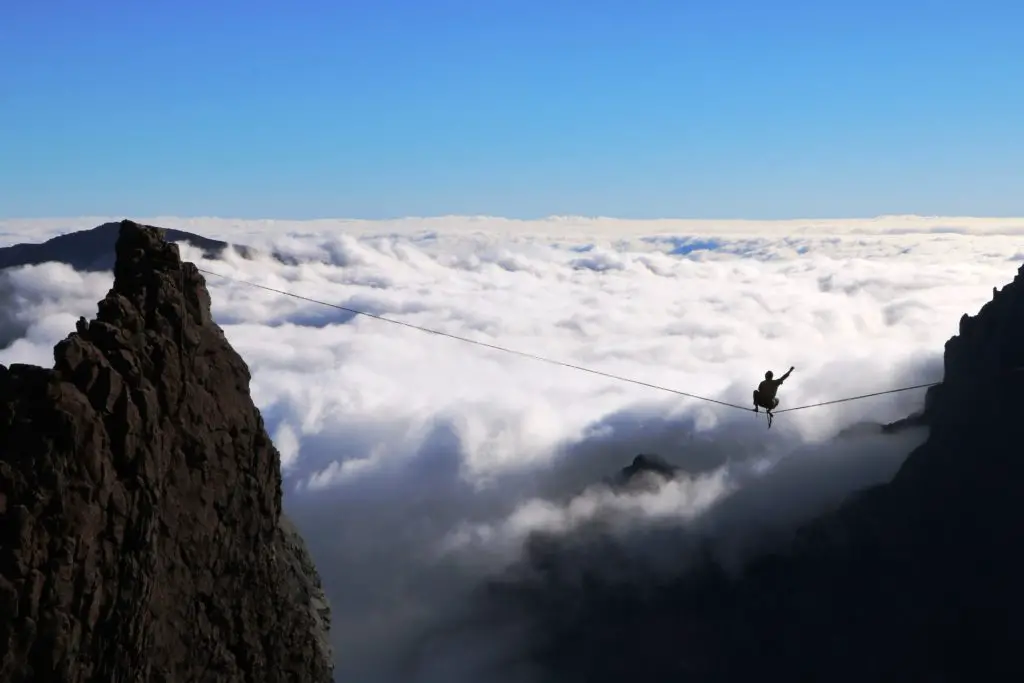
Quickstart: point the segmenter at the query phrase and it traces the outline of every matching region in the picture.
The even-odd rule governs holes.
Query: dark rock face
[[[619,473],[615,483],[621,486],[630,486],[641,480],[663,480],[673,478],[678,472],[678,468],[672,465],[657,455],[651,454],[637,454],[631,464],[623,468]]]
[[[296,533],[282,518],[279,456],[249,395],[249,370],[210,317],[210,299],[202,277],[156,230],[125,221],[120,225],[114,287],[99,305],[99,314],[55,347],[53,370],[21,365],[0,368],[0,678],[15,683],[34,681],[330,681],[332,665],[326,634],[329,616],[313,567]]]
[[[725,571],[708,555],[686,574],[664,585],[559,581],[559,551],[549,543],[532,557],[531,581],[514,581],[494,586],[503,601],[532,620],[535,658],[561,683],[619,681],[710,681],[785,680],[845,682],[1018,680],[1024,676],[1024,578],[1024,369],[1024,269],[974,317],[963,317],[959,334],[945,345],[945,380],[928,392],[924,413],[913,421],[929,426],[929,439],[911,453],[891,482],[857,493],[838,509],[803,527],[794,543],[748,563],[737,576]]]
[[[122,223],[113,222],[104,224],[89,230],[78,231],[55,237],[42,243],[23,243],[0,248],[0,269],[51,262],[65,263],[80,271],[107,271],[114,267],[115,249]],[[203,251],[206,258],[219,258],[225,250],[233,247],[244,257],[249,258],[255,255],[256,251],[246,246],[230,244],[187,232],[169,229],[164,231],[166,240],[176,242],[187,242]]]

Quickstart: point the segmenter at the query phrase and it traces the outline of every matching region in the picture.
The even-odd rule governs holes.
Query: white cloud
[[[678,219],[636,220],[601,217],[555,216],[538,220],[522,220],[488,216],[451,216],[381,220],[335,219],[305,220],[259,220],[210,217],[128,216],[139,222],[201,234],[208,237],[252,243],[273,241],[301,246],[306,239],[330,234],[402,236],[407,238],[473,234],[497,236],[503,241],[524,236],[538,236],[552,240],[583,241],[597,238],[632,239],[641,237],[685,235],[705,238],[716,236],[767,238],[782,247],[797,248],[803,238],[825,235],[837,237],[886,236],[896,239],[929,235],[954,238],[961,236],[1024,236],[1024,217],[986,217],[894,215],[852,219],[730,220]],[[66,232],[91,228],[102,223],[121,220],[127,216],[86,216],[71,218],[0,219],[0,244],[29,240],[39,241]]]
[[[572,531],[609,523],[626,543],[645,520],[727,536],[735,546],[755,522],[799,519],[861,484],[887,477],[920,434],[872,441],[872,436],[834,440],[837,432],[862,422],[895,420],[919,407],[924,392],[911,392],[779,415],[769,432],[761,416],[525,359],[210,277],[214,314],[253,372],[253,392],[285,461],[286,499],[318,559],[334,606],[340,677],[360,681],[433,680],[421,669],[388,672],[383,662],[406,656],[428,627],[448,617],[480,575],[516,557],[531,530]],[[152,218],[138,220],[292,253],[307,260],[294,266],[240,259],[204,262],[193,249],[182,253],[208,270],[422,326],[746,406],[765,369],[797,368],[779,394],[784,408],[940,379],[942,347],[964,312],[973,312],[1015,274],[1021,257],[1024,219],[886,217],[865,221],[701,222],[557,218],[533,222],[470,218],[298,222]],[[51,346],[74,328],[78,315],[92,316],[111,283],[109,274],[82,275],[53,264],[3,274],[0,362],[51,363]],[[624,494],[596,484],[642,452],[655,452],[687,468],[689,475],[659,490]],[[106,218],[54,221],[0,221],[6,242],[95,226]]]
[[[53,360],[52,347],[75,329],[75,323],[80,315],[91,317],[95,315],[97,303],[111,287],[111,275],[103,273],[78,273],[64,264],[49,263],[0,272],[0,363],[21,362],[52,366]]]

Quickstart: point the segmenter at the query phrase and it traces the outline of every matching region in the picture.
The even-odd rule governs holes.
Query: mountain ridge
[[[0,270],[28,265],[37,265],[48,262],[64,263],[80,271],[92,272],[113,270],[115,264],[116,244],[123,222],[105,223],[90,229],[75,231],[56,236],[40,243],[23,242],[0,248]],[[227,250],[234,250],[244,258],[250,259],[260,255],[257,250],[245,245],[237,245],[181,230],[154,228],[164,231],[164,239],[173,242],[186,242],[202,250],[205,258],[213,259],[222,257]]]

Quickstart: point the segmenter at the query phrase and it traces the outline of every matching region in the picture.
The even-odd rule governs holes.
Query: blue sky
[[[414,215],[485,214],[527,218],[557,214],[633,217],[760,218],[875,216],[881,214],[1024,215],[1024,2],[1004,1],[847,0],[620,0],[52,0],[0,3],[0,215],[8,217],[87,215],[376,218]]]

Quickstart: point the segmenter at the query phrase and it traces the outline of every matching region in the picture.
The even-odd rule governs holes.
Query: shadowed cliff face
[[[837,509],[804,526],[793,540],[747,562],[737,574],[718,565],[711,548],[680,547],[679,577],[658,583],[638,571],[606,581],[598,569],[614,559],[614,545],[606,540],[536,538],[523,565],[489,588],[486,599],[491,608],[527,621],[532,656],[555,682],[752,680],[877,681],[899,680],[962,681],[1018,679],[1024,672],[1018,653],[1024,644],[1024,424],[1024,266],[1013,281],[974,317],[963,317],[959,334],[945,345],[945,380],[930,391],[919,423],[930,425],[928,441],[913,451],[890,482],[855,494]],[[593,545],[589,553],[578,552],[581,542]],[[671,534],[659,542],[672,544]]]
[[[210,301],[202,276],[155,230],[124,221],[116,246],[115,282],[93,321],[80,320],[77,331],[55,347],[53,370],[17,364],[0,372],[0,681],[330,681],[331,665],[326,633],[329,615],[315,572],[298,535],[282,520],[279,456],[249,395],[249,370],[210,318]]]

